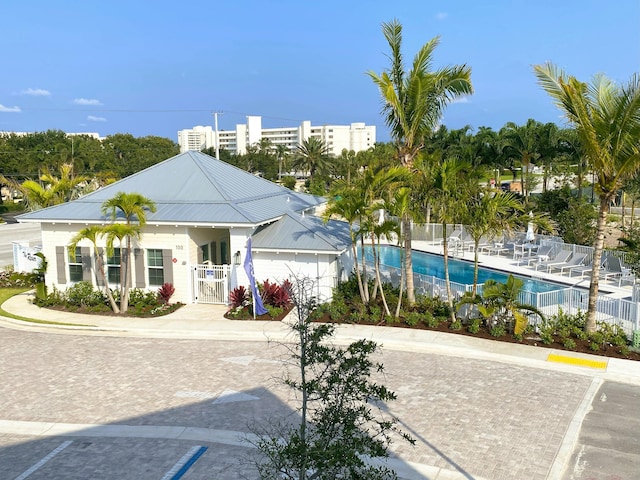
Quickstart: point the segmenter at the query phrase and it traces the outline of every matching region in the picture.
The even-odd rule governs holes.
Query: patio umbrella
[[[385,210],[383,209],[379,209],[379,215],[378,224],[380,225],[384,223],[385,219]]]
[[[534,231],[534,226],[532,221],[530,221],[529,223],[528,221],[528,226],[525,238],[527,242],[533,242],[535,238]],[[533,218],[533,214],[531,211],[529,215],[532,219]]]

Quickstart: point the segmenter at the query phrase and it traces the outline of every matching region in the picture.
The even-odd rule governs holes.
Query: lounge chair
[[[609,255],[606,260],[603,268],[600,272],[600,277],[607,282],[610,279],[618,279],[618,285],[619,287],[624,279],[628,279],[635,282],[635,277],[630,269],[623,267],[619,258],[612,255]]]
[[[540,246],[537,251],[535,256],[529,257],[527,264],[529,267],[533,263],[538,263],[544,261],[548,261],[553,247],[551,246]]]
[[[550,273],[554,270],[559,270],[560,275],[566,272],[570,272],[573,268],[577,268],[582,267],[586,258],[586,254],[575,253],[577,254],[573,254],[569,260],[563,264],[549,266],[547,271]]]
[[[569,259],[571,252],[567,250],[562,250],[558,252],[554,258],[549,260],[540,262],[535,265],[535,270],[538,270],[540,268],[544,268],[548,270],[550,266],[555,265],[560,265],[565,263]]]

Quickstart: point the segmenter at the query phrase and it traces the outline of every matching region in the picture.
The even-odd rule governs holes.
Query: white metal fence
[[[519,302],[537,307],[547,318],[561,312],[574,314],[580,311],[586,312],[588,304],[588,291],[578,288],[568,287],[563,289],[545,292],[534,292],[522,291],[519,295]],[[601,293],[597,300],[597,309],[596,320],[620,326],[631,339],[634,330],[640,330],[640,303],[632,300],[611,297]],[[447,298],[445,279],[429,275],[414,274],[414,285],[416,293],[440,298],[444,300]],[[382,281],[390,283],[398,288],[400,277],[400,268],[383,264],[380,267]],[[464,293],[472,291],[472,285],[450,282],[451,291],[454,298],[459,299]],[[372,275],[373,265],[367,261],[368,274]],[[482,292],[482,283],[478,287],[478,292]]]

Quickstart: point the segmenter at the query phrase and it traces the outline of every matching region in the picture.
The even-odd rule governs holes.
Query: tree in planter
[[[113,241],[116,237],[120,242],[121,253],[120,270],[120,310],[123,314],[127,311],[129,295],[131,240],[141,238],[141,229],[146,223],[146,212],[156,212],[156,206],[153,201],[138,193],[132,193],[118,192],[115,196],[102,204],[102,213],[115,221],[119,218],[124,219],[124,224],[113,224],[106,227],[108,244],[113,248]]]
[[[313,324],[310,315],[316,304],[312,295],[314,284],[309,278],[294,278],[290,288],[298,320],[290,326],[297,340],[290,350],[291,364],[298,372],[294,375],[285,375],[284,382],[299,395],[299,409],[300,418],[298,422],[264,427],[256,432],[257,437],[253,442],[260,454],[257,466],[261,479],[333,480],[337,478],[350,479],[378,479],[397,478],[394,471],[384,466],[372,466],[363,457],[386,457],[394,433],[413,444],[414,440],[396,427],[397,419],[374,414],[375,403],[394,400],[396,395],[384,386],[370,381],[371,374],[383,372],[383,365],[370,359],[379,350],[376,343],[366,340],[359,340],[344,348],[336,347],[328,343],[335,331],[332,324]]]

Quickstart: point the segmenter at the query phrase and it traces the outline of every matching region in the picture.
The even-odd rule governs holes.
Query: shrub
[[[267,310],[270,317],[275,318],[281,315],[284,311],[285,310],[281,307],[277,307],[270,305],[266,305],[265,307]]]
[[[441,318],[439,317],[434,316],[431,312],[425,312],[424,316],[423,321],[429,328],[437,328],[441,322]]]
[[[452,330],[459,330],[462,328],[462,324],[460,320],[458,319],[454,320],[456,321],[451,322],[450,326],[448,327]]]
[[[563,346],[568,349],[571,350],[575,350],[576,348],[576,343],[573,339],[569,338],[566,338],[563,343]]]
[[[467,329],[470,333],[475,334],[479,332],[481,321],[481,320],[476,318],[471,320],[467,328]]]
[[[331,303],[327,305],[326,310],[331,320],[336,321],[340,320],[347,314],[348,308],[346,304],[343,299],[334,299]]]
[[[174,286],[170,283],[164,283],[157,291],[158,296],[165,305],[168,304],[170,299],[175,292]]]
[[[245,287],[240,285],[234,288],[230,293],[230,305],[232,309],[248,305],[249,301],[249,295]]]
[[[147,306],[152,308],[158,306],[159,302],[157,292],[151,291],[147,291],[139,288],[135,288],[129,291],[129,305],[139,310],[144,310]]]
[[[105,298],[101,292],[95,290],[91,282],[81,281],[68,288],[65,295],[67,303],[70,305],[78,307],[90,307],[99,305],[105,303]]]
[[[506,335],[506,329],[504,324],[500,323],[497,324],[490,328],[490,334],[495,337],[501,337],[505,335]]]
[[[416,312],[409,312],[405,318],[405,323],[409,326],[413,326],[417,325],[420,321],[420,314]]]

